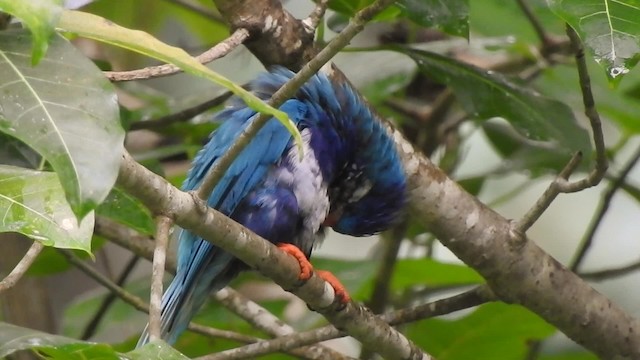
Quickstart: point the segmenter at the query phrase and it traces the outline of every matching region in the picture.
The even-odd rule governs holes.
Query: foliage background
[[[432,157],[485,202],[508,218],[519,218],[541,193],[566,159],[566,147],[575,151],[580,134],[567,134],[550,155],[505,129],[505,121],[494,120],[487,123],[469,120],[460,127],[457,145],[440,147]],[[536,49],[539,39],[516,2],[495,0],[469,1],[470,42],[455,36],[428,45],[430,50],[467,60],[485,69],[512,58],[529,60],[533,65],[514,64],[503,72],[512,73],[533,68],[540,73],[527,86],[569,105],[584,128],[587,120],[581,115],[582,102],[572,58],[565,54],[557,59],[543,59]],[[428,352],[440,359],[520,359],[530,353],[540,359],[588,359],[594,357],[561,341],[546,341],[542,355],[534,351],[536,340],[556,336],[553,328],[523,308],[501,304],[487,304],[477,310],[443,319],[425,320],[405,327],[407,334]],[[400,307],[413,301],[433,300],[483,280],[463,265],[442,265],[456,260],[451,253],[437,244],[430,246],[430,236],[416,224],[409,224],[408,238],[400,249],[401,256],[418,258],[398,261],[391,283],[391,306]],[[171,44],[187,49],[191,53],[199,53],[229,35],[226,25],[166,1],[122,2],[117,8],[107,1],[95,1],[82,10],[100,15],[126,27],[144,30]],[[399,123],[412,130],[410,117],[399,109],[398,102],[411,98],[417,70],[407,56],[395,51],[359,51],[340,54],[335,62],[384,115],[395,115]],[[589,57],[588,61],[598,108],[605,119],[604,129],[613,178],[637,146],[636,134],[640,129],[637,122],[638,70],[626,74],[623,81],[607,78],[605,71]],[[212,98],[223,90],[187,74],[135,83],[119,83],[120,119],[126,128],[140,121],[157,118]],[[142,164],[164,174],[173,184],[180,185],[186,165],[215,125],[208,122],[212,110],[187,123],[173,124],[155,134],[128,134],[129,149]],[[581,271],[615,268],[637,262],[637,201],[640,193],[634,185],[640,175],[636,170],[626,178],[625,185],[610,208]],[[570,263],[609,180],[597,188],[560,197],[528,234],[565,265]],[[335,238],[328,239],[313,261],[318,267],[333,269],[359,301],[369,299],[378,262],[360,260],[380,258],[384,240]],[[116,300],[92,339],[111,342],[117,351],[129,351],[147,317]],[[276,293],[260,303],[302,330],[323,321],[316,315],[299,310],[300,304],[272,289],[262,291],[269,282],[249,273],[234,283],[247,293]],[[66,337],[79,338],[107,292],[99,290],[75,298],[49,332],[60,330]],[[115,192],[98,209],[98,215],[114,218],[148,235],[153,235],[153,221],[140,204],[123,193]],[[77,281],[69,262],[55,250],[46,247],[27,275],[57,286]],[[138,68],[154,62],[116,48],[78,40],[78,46],[107,70]],[[594,285],[633,314],[637,313],[638,290],[628,284],[638,283],[636,273],[625,274]],[[211,66],[241,84],[252,78],[261,68],[246,50],[239,49]],[[207,325],[259,336],[259,332],[218,306],[212,305],[198,319]],[[183,336],[176,348],[191,357],[230,347],[235,343],[190,334]],[[390,11],[352,42],[351,47],[378,46],[381,34],[393,33],[389,19],[405,18],[406,13]],[[115,278],[122,265],[122,252],[95,236],[92,248],[100,264]],[[560,37],[564,34],[563,22],[541,1],[532,1],[529,5],[550,35]],[[41,165],[40,160],[8,135],[2,135],[4,147],[0,160],[15,161],[17,151],[31,168]],[[40,350],[55,358],[83,352],[113,354],[112,347],[76,345]],[[330,27],[337,28],[359,7],[352,2],[334,1],[331,6],[343,14],[329,16]],[[144,277],[126,283],[130,291],[145,298],[149,282]],[[306,17],[313,5],[290,7],[297,17]],[[464,26],[447,23],[449,33],[464,33]],[[20,338],[7,325],[3,325],[2,334]],[[429,82],[420,84],[435,92],[442,89]],[[491,111],[504,112],[504,104],[496,103]],[[639,26],[619,29],[631,35]],[[336,260],[336,255],[355,254],[348,259]],[[21,348],[10,341],[6,351]],[[560,62],[553,66],[543,66],[549,60]],[[624,9],[611,8],[619,14],[626,14]],[[434,78],[447,72],[435,70]],[[202,0],[201,5],[211,8],[210,3]],[[439,261],[424,258],[426,253]],[[48,180],[55,187],[55,177]],[[57,279],[47,278],[54,272]]]

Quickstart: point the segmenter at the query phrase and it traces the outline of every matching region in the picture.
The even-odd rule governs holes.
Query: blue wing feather
[[[175,342],[197,310],[202,306],[208,293],[219,289],[225,285],[235,273],[232,268],[235,257],[188,231],[181,230],[179,237],[178,262],[177,274],[165,293],[162,305],[162,337],[169,343]],[[243,199],[264,180],[268,170],[278,162],[288,148],[292,146],[292,137],[286,128],[275,119],[270,119],[237,157],[216,186],[207,201],[208,205],[218,210],[228,216],[232,215]],[[212,135],[211,139],[198,154],[183,186],[183,190],[194,190],[200,185],[208,171],[231,146],[240,134],[256,116],[255,111],[245,108],[233,108],[223,112],[218,116],[225,121]],[[240,211],[234,218],[263,237],[271,235],[263,232],[280,228],[271,226],[267,227]],[[302,119],[305,111],[303,104],[294,100],[289,100],[280,108],[296,123]],[[287,214],[296,210],[274,203],[280,212]],[[149,340],[146,330],[139,341],[139,346]],[[292,200],[285,198],[280,190],[278,200],[290,204]],[[279,221],[287,221],[288,216],[282,216]],[[294,228],[290,223],[281,228]],[[264,202],[264,195],[258,200]],[[272,210],[265,206],[264,211]]]

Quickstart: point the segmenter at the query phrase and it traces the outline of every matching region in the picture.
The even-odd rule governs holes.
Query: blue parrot
[[[207,204],[297,257],[304,272],[303,262],[311,255],[313,247],[321,241],[324,228],[328,226],[341,233],[356,236],[371,235],[388,228],[399,215],[405,202],[406,179],[393,140],[350,85],[333,83],[325,74],[315,75],[280,107],[296,125],[302,136],[305,154],[301,160],[291,135],[276,119],[271,118],[237,157],[209,196]],[[163,296],[161,322],[162,339],[169,343],[174,343],[211,292],[226,286],[246,265],[228,253],[186,230],[180,230],[177,274]],[[183,187],[187,191],[198,187],[208,171],[256,116],[256,112],[237,99],[216,117],[223,122],[196,157]],[[281,67],[258,77],[251,85],[252,92],[265,101],[295,74]],[[332,281],[336,293],[345,302],[350,300],[339,284]],[[137,346],[143,345],[149,340],[146,328]]]

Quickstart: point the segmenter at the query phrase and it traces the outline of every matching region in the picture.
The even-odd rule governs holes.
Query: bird
[[[308,260],[314,247],[322,241],[326,228],[352,236],[366,236],[378,233],[392,226],[401,215],[406,199],[406,179],[394,141],[385,127],[349,83],[332,80],[321,71],[311,77],[294,95],[279,107],[293,121],[302,136],[303,156],[299,154],[292,136],[285,127],[274,118],[269,119],[251,141],[237,156],[210,194],[207,204],[294,256],[301,265],[300,279],[309,278],[312,270]],[[173,345],[206,299],[208,294],[225,287],[239,272],[249,268],[236,257],[183,228],[179,233],[177,274],[164,293],[161,306],[161,339]],[[208,142],[196,156],[183,185],[185,192],[197,189],[208,172],[258,114],[239,99],[235,99],[215,117],[222,123],[212,134]],[[262,100],[268,100],[278,89],[296,74],[284,67],[275,67],[250,82],[250,90]],[[348,293],[331,273],[315,271],[333,286],[340,301],[346,304],[350,299]],[[141,335],[138,346],[149,342],[148,325]]]

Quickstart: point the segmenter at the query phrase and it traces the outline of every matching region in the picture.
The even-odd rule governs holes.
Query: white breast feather
[[[315,233],[319,228],[326,217],[329,211],[330,206],[327,191],[327,186],[323,181],[321,172],[313,150],[310,145],[311,132],[307,129],[303,129],[301,133],[303,141],[304,156],[301,160],[296,149],[293,146],[287,155],[289,161],[293,168],[291,174],[293,177],[292,181],[294,194],[296,196],[299,208],[304,215],[305,223],[305,230]]]

